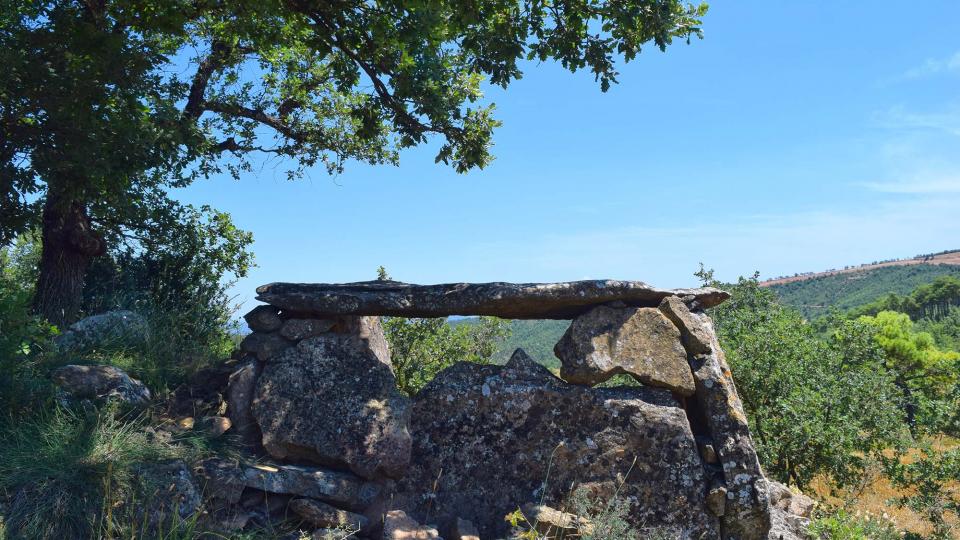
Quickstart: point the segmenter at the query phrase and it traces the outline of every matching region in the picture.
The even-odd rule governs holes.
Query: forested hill
[[[796,308],[809,320],[825,314],[832,308],[846,311],[867,304],[892,293],[900,295],[908,294],[918,286],[931,282],[938,277],[948,275],[960,277],[960,266],[952,265],[942,265],[921,264],[906,266],[886,266],[863,271],[830,275],[798,281],[770,286],[778,295],[783,303]]]

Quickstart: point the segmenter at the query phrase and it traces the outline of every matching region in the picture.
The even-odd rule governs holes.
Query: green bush
[[[881,451],[899,442],[904,435],[900,396],[892,375],[885,367],[883,351],[874,340],[875,330],[869,325],[854,321],[842,321],[825,340],[794,310],[780,305],[773,292],[759,287],[755,276],[732,285],[719,284],[731,292],[732,298],[711,311],[721,343],[726,353],[750,422],[752,436],[765,472],[783,482],[804,487],[820,474],[829,475],[838,487],[857,484],[872,460],[878,460]],[[708,271],[700,276],[716,285]]]

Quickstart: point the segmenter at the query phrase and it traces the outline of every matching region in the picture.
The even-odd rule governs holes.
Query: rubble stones
[[[130,377],[121,369],[113,366],[105,365],[67,365],[55,370],[51,376],[55,384],[64,392],[74,399],[91,399],[105,401],[115,400],[133,406],[145,406],[149,401],[151,396],[150,392],[143,383]]]

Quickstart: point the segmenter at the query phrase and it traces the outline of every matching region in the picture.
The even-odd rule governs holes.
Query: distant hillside
[[[559,368],[560,363],[553,353],[553,347],[569,326],[570,322],[565,320],[510,320],[512,333],[500,348],[495,359],[499,363],[505,363],[516,348],[522,348],[539,363],[549,367]]]
[[[768,285],[771,289],[775,291],[784,303],[798,309],[809,319],[826,314],[832,306],[842,310],[848,310],[876,300],[891,293],[906,295],[919,285],[927,283],[942,275],[951,275],[960,277],[960,266],[941,264],[914,264],[912,265],[889,265],[851,272],[839,273],[797,281]]]
[[[792,276],[780,277],[763,281],[759,284],[764,287],[771,287],[796,282],[843,274],[852,274],[889,267],[923,265],[960,265],[960,250],[947,250],[940,252],[920,255],[907,259],[891,259],[883,261],[877,261],[856,266],[848,266],[842,269],[834,269],[818,272],[808,272],[796,274]]]

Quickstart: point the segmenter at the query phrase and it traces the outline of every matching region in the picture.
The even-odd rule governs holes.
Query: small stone
[[[245,315],[244,317],[250,329],[255,332],[272,332],[279,329],[282,326],[283,322],[279,315],[279,309],[273,306],[267,305],[261,305],[256,307]]]
[[[779,482],[768,480],[767,485],[771,505],[784,511],[792,515],[810,519],[813,510],[816,505],[816,501],[802,493],[793,491],[787,486]]]
[[[694,355],[712,353],[710,334],[692,314],[686,304],[679,298],[675,296],[668,296],[663,299],[658,308],[667,318],[671,320],[680,331],[683,344],[689,354]]]
[[[179,431],[185,431],[192,430],[195,425],[195,419],[192,417],[186,417],[180,419],[176,421],[176,426]]]
[[[122,370],[117,367],[105,365],[68,365],[55,370],[52,374],[53,381],[63,392],[76,399],[92,399],[104,401],[116,401],[133,406],[145,406],[149,401],[151,396],[149,391],[143,383],[130,377]]]
[[[438,531],[434,528],[422,526],[403,511],[399,510],[394,510],[386,513],[384,517],[383,536],[383,540],[442,540]]]
[[[706,442],[698,440],[698,449],[701,457],[706,464],[715,464],[719,462],[717,454],[713,444],[710,442]]]
[[[454,524],[454,527],[452,533],[453,537],[452,540],[480,540],[479,532],[476,527],[471,521],[460,518],[457,518]]]
[[[292,500],[289,505],[290,509],[312,526],[328,528],[340,528],[355,531],[367,530],[370,524],[369,520],[362,515],[338,509],[325,503],[316,500],[302,498]]]
[[[565,537],[571,535],[588,536],[593,534],[594,530],[593,524],[587,519],[574,514],[561,511],[545,505],[528,504],[521,509],[527,522],[533,524],[538,531],[545,534],[551,531],[555,533],[560,532],[560,536]]]
[[[254,332],[245,337],[240,345],[240,349],[244,352],[255,355],[261,362],[266,362],[277,356],[293,344],[277,333],[268,333]]]
[[[335,319],[289,319],[284,322],[280,332],[282,336],[292,341],[298,341],[317,336],[330,331],[337,322]]]
[[[231,428],[232,424],[230,419],[222,416],[208,416],[201,419],[199,423],[198,428],[211,438],[218,438]]]
[[[725,511],[727,496],[727,489],[721,485],[717,485],[709,491],[706,500],[707,506],[714,515],[718,517],[721,517],[725,515]]]
[[[615,308],[600,306],[575,319],[553,350],[561,362],[561,378],[573,384],[597,385],[622,372],[629,375],[646,385],[664,387],[685,396],[693,395],[695,389],[694,380],[687,359],[687,354],[680,342],[680,332],[674,324],[656,308]]]

